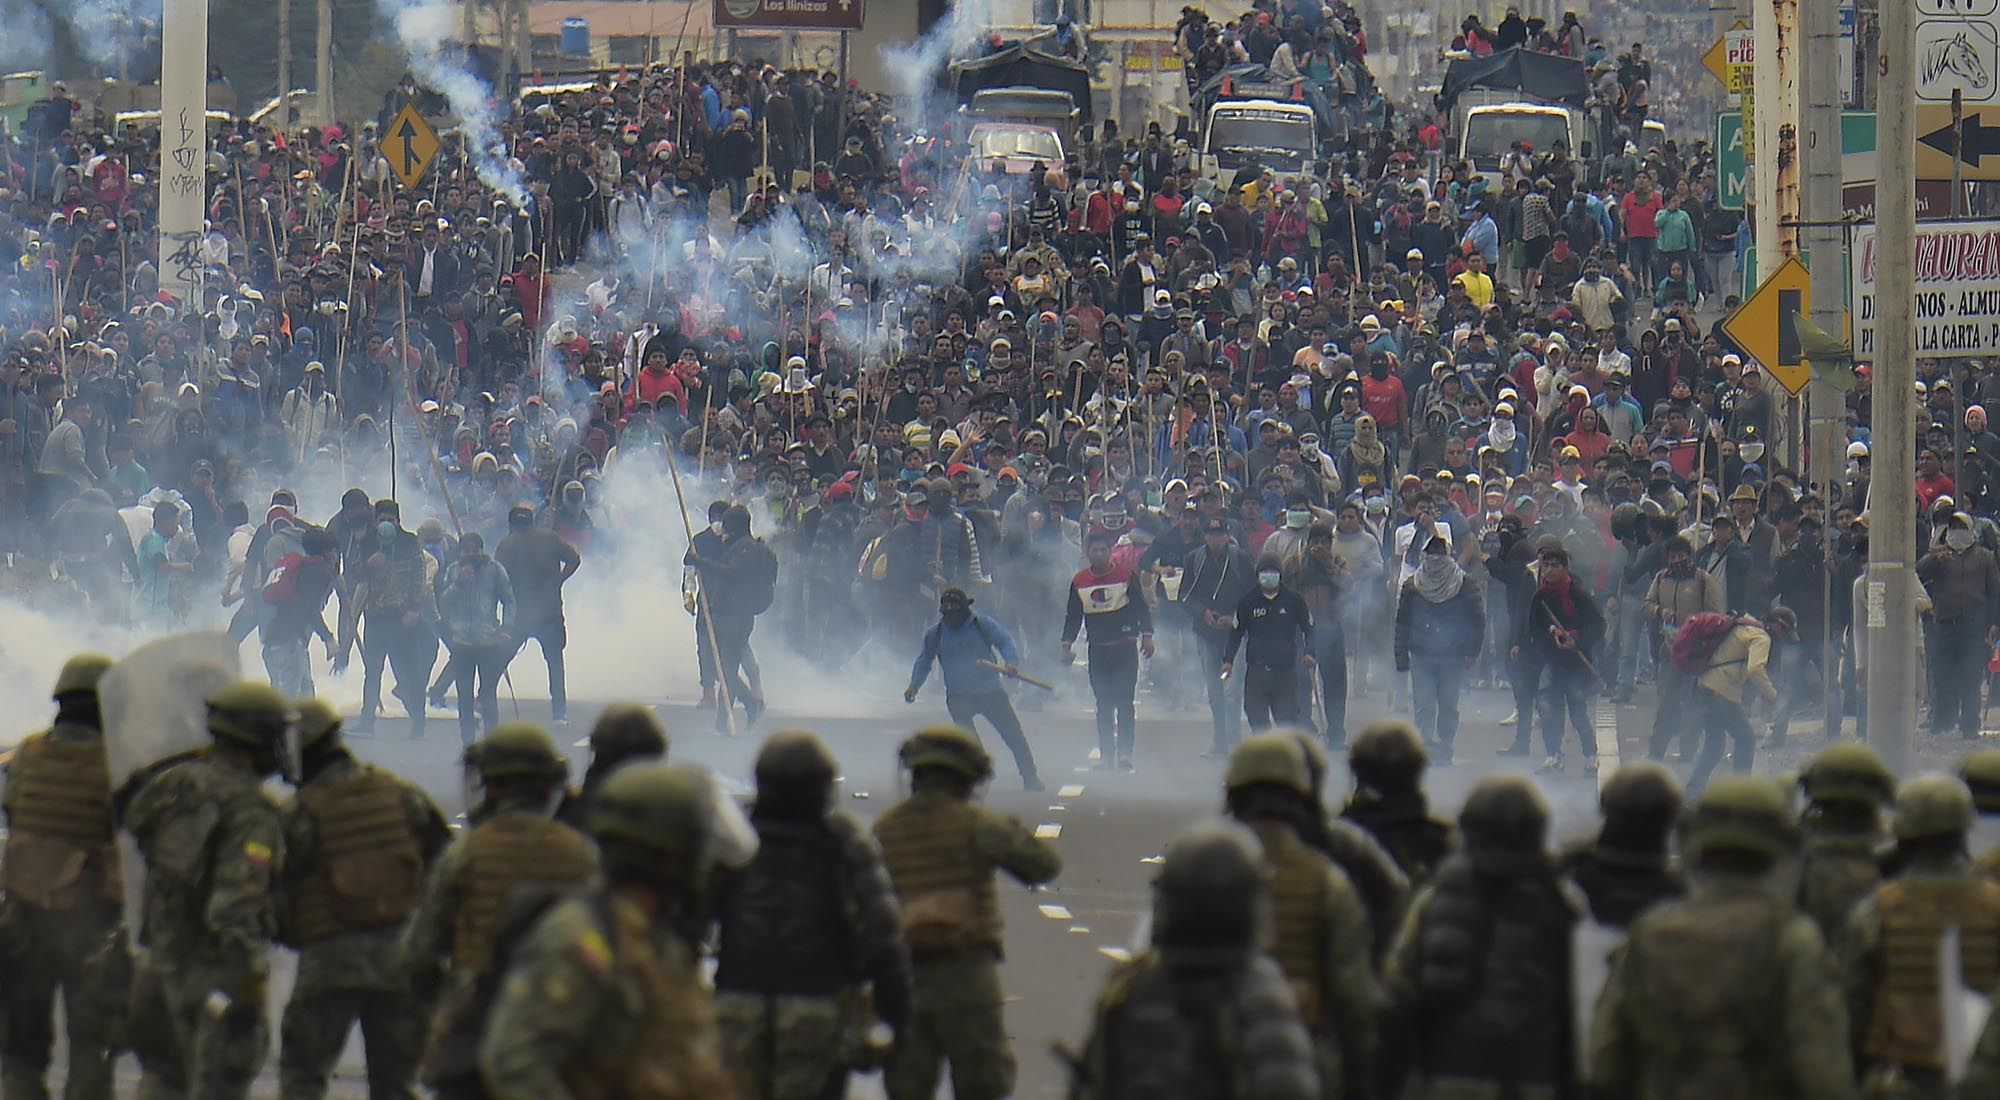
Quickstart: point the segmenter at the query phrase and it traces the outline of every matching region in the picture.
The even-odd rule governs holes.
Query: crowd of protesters
[[[102,618],[160,629],[227,618],[280,644],[273,678],[299,679],[306,640],[367,657],[371,720],[384,665],[417,715],[445,642],[453,681],[491,717],[492,681],[527,637],[561,654],[560,583],[598,560],[656,557],[656,543],[626,536],[683,492],[721,528],[735,503],[781,564],[757,646],[830,667],[914,656],[940,590],[962,588],[1015,634],[1025,668],[1056,661],[1070,581],[1094,532],[1139,579],[1161,639],[1149,680],[1166,700],[1210,703],[1218,751],[1238,738],[1241,683],[1220,677],[1235,609],[1271,565],[1312,611],[1317,674],[1298,678],[1299,716],[1340,744],[1349,693],[1410,695],[1436,754],[1449,760],[1464,685],[1511,689],[1517,746],[1563,768],[1569,727],[1594,768],[1590,700],[1677,674],[1667,656],[1677,625],[1703,611],[1756,618],[1757,659],[1708,695],[1741,706],[1744,682],[1774,690],[1770,738],[1817,705],[1815,675],[1856,683],[1850,591],[1867,553],[1869,370],[1854,372],[1845,481],[1806,485],[1779,430],[1787,398],[1712,325],[1726,299],[1741,218],[1718,208],[1712,157],[1702,144],[1637,147],[1628,126],[1601,150],[1520,150],[1493,176],[1440,156],[1442,117],[1406,107],[1335,142],[1315,179],[1249,172],[1222,189],[1198,182],[1185,145],[1154,122],[1123,136],[1109,119],[1066,161],[1015,174],[955,154],[941,105],[890,101],[825,75],[692,58],[522,103],[487,153],[453,144],[420,187],[397,187],[372,123],[277,131],[235,123],[213,133],[200,302],[164,291],[154,253],[158,134],[110,128],[59,86],[34,126],[0,145],[1,537],[16,590],[45,594],[52,572]],[[1976,371],[1959,396],[1932,374],[1920,477],[1934,727],[1971,735],[2000,592],[1993,439],[1980,406],[2000,394],[2000,376]],[[1232,26],[1183,22],[1190,65],[1289,49],[1305,81],[1320,51],[1360,64],[1367,41],[1347,6],[1261,1]],[[1639,44],[1617,54],[1568,19],[1525,45],[1581,52],[1642,106],[1649,70]],[[1728,726],[1741,769],[1753,751],[1730,711],[1668,706],[1655,745]],[[703,687],[754,671],[747,622],[720,670],[707,633]],[[483,551],[529,529],[560,537],[509,557],[496,577]],[[1490,34],[1469,20],[1460,46],[1478,52],[1513,35],[1513,13]],[[1829,628],[1841,670],[1819,668]]]

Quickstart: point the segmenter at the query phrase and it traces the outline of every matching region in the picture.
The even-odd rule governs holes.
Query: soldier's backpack
[[[1670,659],[1677,669],[1691,676],[1698,676],[1707,670],[1715,652],[1740,621],[1729,613],[1703,612],[1691,616],[1678,627],[1670,646]]]

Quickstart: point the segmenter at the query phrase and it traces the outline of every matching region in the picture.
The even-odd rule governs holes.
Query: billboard
[[[714,0],[714,26],[719,29],[767,29],[857,31],[862,28],[863,0]]]
[[[1921,224],[1917,228],[1913,290],[1915,297],[1915,345],[1917,358],[1990,355],[2000,352],[2000,220]],[[1853,343],[1856,359],[1868,360],[1877,355],[1875,298],[1878,261],[1876,227],[1871,224],[1856,227],[1850,266]]]

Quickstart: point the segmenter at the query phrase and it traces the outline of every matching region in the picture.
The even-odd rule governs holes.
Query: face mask
[[[1281,507],[1283,503],[1283,495],[1278,492],[1270,492],[1263,495],[1262,499],[1265,506],[1270,510],[1274,511]]]
[[[1388,371],[1387,363],[1376,363],[1371,365],[1370,370],[1370,377],[1376,380],[1381,380],[1387,377]]]
[[[944,623],[955,628],[963,626],[970,618],[969,609],[957,608],[949,610],[942,611],[942,619]]]
[[[1962,529],[1954,529],[1946,534],[1945,539],[1946,545],[1955,551],[1963,551],[1968,549],[1973,545],[1974,539],[1972,532]]]
[[[1312,517],[1311,511],[1302,509],[1287,510],[1286,517],[1286,526],[1291,529],[1304,529],[1310,525]]]
[[[1319,446],[1316,442],[1302,445],[1302,453],[1309,458],[1316,458],[1320,455]]]
[[[1496,421],[1493,425],[1491,430],[1492,442],[1497,446],[1504,449],[1511,448],[1517,438],[1518,428],[1510,421]]]
[[[384,521],[378,523],[377,529],[379,538],[385,542],[392,540],[397,532],[396,524]]]
[[[1258,582],[1261,589],[1267,592],[1275,591],[1279,587],[1281,576],[1280,572],[1273,570],[1267,570],[1258,572]]]
[[[722,524],[719,520],[713,522],[708,526],[711,533],[719,536],[722,532]]]
[[[1426,553],[1419,565],[1419,572],[1428,577],[1436,578],[1444,576],[1453,568],[1454,564],[1449,555]]]

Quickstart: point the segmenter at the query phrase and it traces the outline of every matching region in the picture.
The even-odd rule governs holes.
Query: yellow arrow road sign
[[[381,149],[391,169],[405,187],[413,187],[422,179],[438,153],[441,143],[435,129],[417,110],[413,102],[404,106],[384,132],[381,141]]]
[[[1802,355],[1796,319],[1811,312],[1810,277],[1807,267],[1796,257],[1788,257],[1780,268],[1760,285],[1754,294],[1723,322],[1724,331],[1793,396],[1802,392],[1810,379],[1810,367]]]

